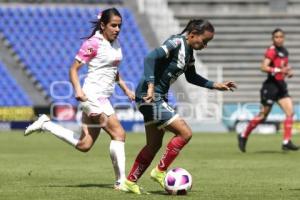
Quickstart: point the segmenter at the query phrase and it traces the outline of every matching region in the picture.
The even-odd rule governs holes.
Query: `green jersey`
[[[194,66],[195,60],[193,56],[193,50],[187,43],[186,37],[183,35],[173,35],[163,43],[163,45],[155,49],[146,56],[144,63],[144,74],[137,87],[136,92],[136,96],[141,99],[143,97],[147,94],[148,83],[154,83],[155,93],[156,96],[162,96],[166,98],[171,84],[182,74],[185,73],[187,81],[193,84],[198,85],[203,87],[212,88],[213,82],[207,80],[201,76],[197,74]]]

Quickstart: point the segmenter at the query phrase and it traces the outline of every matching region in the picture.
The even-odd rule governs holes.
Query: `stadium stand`
[[[80,46],[82,42],[81,38],[88,36],[91,31],[91,24],[88,22],[96,19],[99,9],[87,7],[52,7],[27,6],[23,7],[0,7],[0,30],[9,42],[19,58],[29,72],[37,81],[46,92],[53,102],[65,102],[77,105],[76,99],[72,98],[73,92],[68,80],[68,71]],[[143,69],[143,58],[148,51],[148,47],[134,20],[132,13],[127,8],[121,8],[120,10],[124,19],[121,33],[119,38],[122,46],[124,57],[120,67],[120,72],[126,81],[132,83],[130,88],[135,88]],[[116,87],[116,94],[112,99],[113,103],[117,102],[119,103],[128,102],[128,100],[123,94],[119,87]],[[81,72],[82,76],[86,72],[86,68]]]
[[[0,76],[1,74],[0,85],[1,95],[0,102],[0,106],[28,106],[32,105],[32,103],[27,95],[17,83],[15,79],[11,76],[2,62],[0,62]]]
[[[260,72],[260,66],[265,50],[271,43],[271,32],[276,28],[281,28],[285,30],[286,34],[286,40],[285,44],[289,51],[290,55],[290,65],[294,68],[295,77],[287,80],[289,87],[289,91],[295,103],[300,97],[300,82],[298,78],[300,71],[299,67],[300,63],[299,55],[300,49],[300,44],[298,38],[300,31],[299,27],[300,23],[299,6],[300,8],[300,0],[251,0],[247,1],[235,0],[167,0],[169,8],[173,10],[174,16],[179,22],[182,29],[191,18],[201,18],[210,20],[215,27],[216,33],[213,41],[208,44],[209,48],[199,52],[197,54],[206,67],[209,79],[215,80],[216,74],[215,67],[222,69],[222,74],[223,80],[233,80],[237,82],[238,86],[238,90],[233,93],[223,93],[222,108],[223,122],[229,129],[233,129],[236,125],[237,121],[246,121],[254,116],[259,110],[260,103],[259,98],[261,85],[267,74]],[[278,105],[274,105],[271,115],[268,118],[269,121],[275,121],[282,120],[283,114]],[[299,104],[295,104],[295,119],[299,119]]]
[[[72,3],[83,4],[122,4],[123,2],[123,0],[1,0],[0,2],[7,3],[26,3],[30,4],[39,3],[47,3],[64,4]]]
[[[168,0],[168,5],[173,11],[182,28],[190,18],[202,18],[209,19],[214,25],[216,29],[216,34],[214,39],[204,51],[199,52],[200,57],[204,64],[209,67],[219,66],[223,66],[223,80],[234,80],[239,84],[239,88],[234,94],[224,93],[224,103],[253,102],[258,102],[259,98],[259,91],[262,82],[267,76],[259,71],[260,65],[265,50],[271,43],[271,33],[275,28],[280,27],[286,31],[286,45],[290,53],[290,64],[294,69],[296,77],[300,75],[299,64],[300,66],[300,59],[297,55],[300,51],[300,44],[298,38],[300,31],[299,27],[300,23],[300,16],[297,10],[300,5],[300,0],[277,1],[261,0],[242,1],[238,0],[204,0],[200,1],[194,0]],[[300,81],[296,78],[288,80],[291,95],[296,99],[300,99]],[[210,70],[208,70],[208,77],[214,77]],[[185,9],[180,9],[184,6]]]

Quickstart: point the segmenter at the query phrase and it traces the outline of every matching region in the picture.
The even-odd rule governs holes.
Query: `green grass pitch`
[[[149,172],[155,165],[161,155],[161,151],[139,182],[151,195],[137,195],[124,193],[112,190],[113,178],[113,171],[108,151],[109,137],[102,133],[92,150],[86,154],[76,151],[70,146],[46,133],[34,134],[25,138],[20,132],[0,132],[0,200],[65,200],[70,199],[75,200],[136,199],[151,200],[178,198],[203,200],[241,200],[245,199],[250,200],[276,200],[300,200],[300,152],[282,152],[280,148],[281,140],[281,135],[252,135],[248,144],[247,153],[243,154],[238,151],[235,134],[194,134],[192,139],[171,167],[182,167],[188,170],[193,176],[193,187],[191,192],[186,196],[173,197],[168,195],[155,183],[149,177]],[[126,146],[127,163],[127,174],[138,151],[143,145],[145,141],[145,134],[128,134]],[[295,143],[300,144],[300,136],[296,135],[294,139]],[[167,133],[164,141],[166,142],[172,135]]]

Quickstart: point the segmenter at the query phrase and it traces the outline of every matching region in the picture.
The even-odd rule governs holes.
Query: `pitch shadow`
[[[281,151],[267,150],[264,150],[260,151],[256,151],[252,153],[259,154],[285,154],[289,152]]]
[[[158,195],[162,195],[169,196],[169,194],[167,192],[159,190],[155,190],[157,191],[146,191],[149,192],[151,194]]]
[[[300,193],[300,188],[292,188],[294,189],[289,189],[287,190],[295,191],[299,191]]]
[[[91,188],[95,187],[100,188],[113,188],[113,185],[111,184],[78,184],[76,185],[49,185],[46,187],[62,187],[77,188]]]

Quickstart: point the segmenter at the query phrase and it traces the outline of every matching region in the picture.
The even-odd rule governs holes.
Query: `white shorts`
[[[102,113],[107,114],[105,115],[109,116],[115,113],[115,112],[108,98],[104,97],[99,97],[98,99],[94,99],[88,98],[88,100],[84,102],[81,102],[81,106],[83,111],[84,112],[89,116],[98,115]]]

